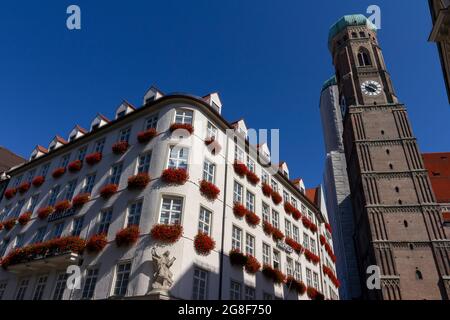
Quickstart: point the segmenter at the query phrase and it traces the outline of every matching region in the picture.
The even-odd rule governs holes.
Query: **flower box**
[[[135,225],[132,225],[117,232],[115,240],[118,247],[124,246],[128,246],[132,245],[137,242],[140,232],[139,227]]]
[[[290,288],[296,290],[298,294],[303,295],[306,291],[306,286],[303,282],[299,281],[293,277],[292,276],[288,276],[286,280],[286,285]]]
[[[151,230],[151,235],[153,239],[163,243],[171,244],[176,242],[179,240],[183,233],[183,228],[181,225],[177,224],[167,225],[169,224],[156,224]]]
[[[322,246],[325,245],[326,241],[326,240],[325,236],[321,235],[319,237],[320,242]]]
[[[249,170],[248,169],[246,165],[237,161],[233,164],[233,165],[235,173],[242,178],[243,177],[246,175]]]
[[[247,180],[252,184],[255,185],[259,183],[260,179],[255,173],[249,170],[248,169],[246,176],[247,176]]]
[[[52,177],[56,179],[61,177],[61,176],[65,174],[66,170],[66,168],[62,167],[55,169],[52,173]]]
[[[316,233],[318,229],[317,225],[312,222],[311,222],[310,226],[310,230],[314,233]]]
[[[302,222],[305,227],[305,228],[310,229],[311,223],[311,221],[305,216],[302,217]]]
[[[120,141],[113,144],[112,149],[113,153],[117,155],[121,155],[125,153],[128,149],[129,147],[129,143],[126,141]]]
[[[74,173],[79,172],[81,169],[83,164],[81,160],[76,160],[68,164],[68,168],[69,172]]]
[[[292,213],[293,218],[297,221],[302,218],[301,212],[297,209],[295,209]]]
[[[216,200],[218,197],[220,193],[220,189],[215,185],[212,183],[205,180],[202,180],[200,183],[200,191],[203,196],[210,200]]]
[[[291,215],[296,209],[291,203],[287,202],[284,203],[284,208],[285,212],[289,215]]]
[[[101,198],[108,199],[118,191],[118,185],[114,184],[107,184],[109,185],[105,185],[100,191]]]
[[[324,274],[328,276],[329,277],[331,282],[338,288],[340,287],[340,282],[337,278],[332,269],[325,265],[323,265],[323,270]]]
[[[209,255],[212,250],[214,250],[216,244],[215,242],[208,234],[199,232],[196,236],[194,240],[194,246],[197,253],[201,255]]]
[[[100,152],[95,152],[86,156],[85,159],[86,163],[92,166],[98,163],[102,160],[102,153]]]
[[[71,204],[69,200],[62,200],[55,204],[54,208],[56,212],[62,212],[67,210],[71,208]]]
[[[90,193],[83,193],[79,194],[72,199],[72,206],[78,209],[82,207],[85,204],[90,201],[90,197],[91,197]]]
[[[4,225],[5,230],[9,231],[10,230],[16,225],[17,221],[16,217],[11,219],[7,220],[3,222],[3,227]]]
[[[183,130],[187,131],[190,135],[193,134],[194,130],[194,127],[190,124],[173,123],[170,127],[169,129],[172,133],[178,130]]]
[[[88,240],[86,244],[86,248],[89,253],[98,253],[102,251],[107,244],[108,243],[107,239],[106,234],[98,234],[94,235]]]
[[[0,231],[2,231],[4,227],[2,222],[0,222]],[[1,258],[0,260],[0,265],[1,263]]]
[[[41,176],[36,176],[38,177],[35,177],[32,181],[33,186],[36,187],[40,187],[45,181],[45,177]]]
[[[157,132],[155,128],[151,128],[149,129],[141,132],[137,134],[137,139],[139,143],[146,143],[150,141],[155,137],[157,136]]]
[[[21,184],[18,188],[19,193],[22,194],[26,193],[30,188],[31,184],[29,182],[25,182]]]
[[[13,198],[16,194],[17,193],[17,189],[15,188],[9,188],[11,189],[7,189],[4,193],[5,198],[9,200]]]
[[[293,239],[289,237],[286,237],[285,239],[285,243],[287,244],[295,251],[299,254],[301,253],[303,248],[301,244],[300,244],[296,241]]]
[[[19,216],[18,221],[21,226],[24,226],[31,220],[32,212],[25,212]]]
[[[271,196],[273,192],[273,190],[271,186],[265,183],[263,183],[262,186],[262,190],[264,195],[268,197],[272,197]]]
[[[262,272],[264,275],[265,276],[270,279],[274,282],[279,284],[285,282],[286,277],[280,270],[273,268],[272,267],[268,265],[264,265],[263,268]]]
[[[164,170],[161,176],[162,181],[168,184],[177,185],[184,185],[187,181],[189,178],[189,176],[186,170],[187,169],[175,168],[169,168],[165,170]]]
[[[316,265],[319,261],[320,263],[320,257],[316,255],[309,250],[305,248],[304,251],[305,258],[309,261]]]
[[[46,219],[49,215],[53,213],[56,210],[51,206],[47,206],[49,207],[45,207],[38,209],[37,214],[38,212],[38,217],[42,220]]]
[[[308,287],[306,292],[307,292],[308,297],[312,300],[324,300],[324,295],[321,293],[317,291],[318,290],[312,287]]]
[[[332,229],[330,224],[329,223],[325,223],[325,229],[331,234],[332,233]]]
[[[281,230],[277,229],[278,228],[273,227],[272,233],[272,237],[275,239],[273,240],[280,241],[284,239],[284,235]]]
[[[259,262],[255,257],[251,255],[247,255],[247,260],[245,264],[245,268],[246,272],[250,274],[254,274],[258,272],[261,268],[261,264]]]
[[[263,228],[264,232],[268,235],[272,235],[274,229],[273,225],[268,222],[269,221],[264,221],[263,224]]]
[[[148,185],[150,181],[150,177],[148,173],[138,173],[137,175],[129,177],[128,180],[128,189],[131,190],[141,190],[145,188]]]
[[[237,249],[232,249],[229,253],[229,259],[231,264],[235,266],[245,266],[247,262],[248,259],[249,258]]]
[[[250,224],[252,226],[257,226],[259,224],[260,220],[260,218],[254,212],[248,211],[247,210],[247,215],[246,213],[245,218],[248,224]]]
[[[239,203],[235,203],[233,209],[233,211],[234,215],[240,218],[242,218],[246,215],[248,211],[245,206]]]
[[[276,205],[280,204],[282,201],[283,200],[281,195],[277,192],[273,191],[272,194],[271,193],[273,203]]]

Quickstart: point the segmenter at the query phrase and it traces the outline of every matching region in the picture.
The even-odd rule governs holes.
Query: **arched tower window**
[[[370,66],[372,65],[369,53],[367,49],[363,48],[361,48],[358,53],[358,60],[359,66],[363,67],[366,66]]]
[[[423,280],[423,276],[421,272],[422,271],[416,270],[416,279],[419,280]]]

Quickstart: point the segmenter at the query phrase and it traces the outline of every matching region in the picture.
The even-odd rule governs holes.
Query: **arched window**
[[[406,229],[407,227],[408,229],[408,223],[405,219],[403,222],[403,223]]]
[[[351,36],[352,34],[352,38],[357,38],[358,36],[356,32],[352,32]]]
[[[416,279],[419,280],[423,280],[423,276],[421,272],[422,271],[416,270]]]
[[[358,60],[359,66],[363,67],[366,66],[370,66],[372,65],[369,53],[367,50],[368,49],[361,48],[358,53]]]

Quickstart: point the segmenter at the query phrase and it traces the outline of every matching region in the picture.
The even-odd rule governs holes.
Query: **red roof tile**
[[[425,167],[428,171],[433,190],[439,203],[450,203],[450,153],[429,153],[425,154],[422,154],[422,159],[423,157]]]
[[[319,193],[318,191],[319,187],[315,187],[317,188],[306,189],[306,197],[317,206],[319,206],[319,201],[318,197]]]

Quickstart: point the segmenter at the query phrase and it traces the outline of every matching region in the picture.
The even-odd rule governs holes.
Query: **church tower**
[[[354,217],[356,251],[363,298],[392,300],[407,299],[450,299],[450,243],[443,227],[443,221],[408,118],[406,108],[398,100],[377,39],[377,28],[362,15],[350,15],[342,18],[330,28],[329,45],[336,72],[340,105],[344,123],[343,138]],[[381,289],[368,289],[366,282],[371,273],[367,273],[368,267],[374,265],[380,267]]]

